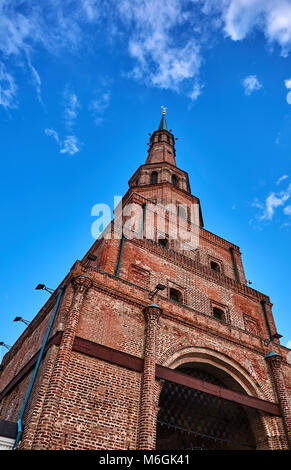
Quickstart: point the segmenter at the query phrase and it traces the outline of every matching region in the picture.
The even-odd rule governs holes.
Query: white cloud
[[[57,132],[53,129],[46,128],[45,131],[46,135],[51,136],[57,143],[59,147],[59,152],[63,154],[67,154],[72,155],[79,152],[80,150],[80,144],[77,137],[74,135],[66,136],[66,138],[62,141],[61,141]]]
[[[249,95],[255,91],[256,91],[262,88],[262,84],[259,81],[256,75],[248,75],[242,82],[242,86],[243,84],[244,90],[246,95]]]
[[[43,105],[43,103],[41,93],[41,80],[39,75],[37,71],[33,65],[32,64],[31,59],[28,53],[26,53],[27,60],[28,66],[32,74],[33,80],[34,85],[35,85],[37,96],[38,101]]]
[[[105,111],[108,107],[110,103],[110,92],[108,91],[104,91],[99,93],[99,95],[97,99],[92,100],[90,104],[89,105],[89,109],[92,113],[94,118],[94,122],[99,125],[103,120],[103,115]]]
[[[283,181],[288,178],[288,175],[283,175],[277,180],[276,185],[278,185]]]
[[[15,82],[14,78],[7,70],[4,64],[0,62],[0,105],[7,109],[10,108],[16,108],[18,103],[16,99],[17,91],[17,86]]]
[[[291,216],[291,205],[289,205],[285,207],[283,211],[285,215]]]
[[[224,23],[225,34],[235,41],[243,39],[256,30],[263,32],[267,41],[270,45],[279,44],[282,56],[286,57],[290,51],[291,47],[291,4],[290,0],[222,0],[220,4],[221,13]]]
[[[79,152],[80,148],[80,146],[77,137],[73,135],[69,136],[67,136],[64,140],[62,146],[60,150],[60,153],[67,153],[70,155],[74,155],[74,154]]]
[[[263,213],[259,218],[260,221],[272,221],[275,211],[278,207],[283,206],[290,197],[291,195],[291,182],[288,187],[284,190],[279,192],[271,192],[266,199],[265,203],[263,205],[257,201],[253,205],[261,209]],[[288,215],[288,208],[286,213],[286,206],[283,212]]]
[[[164,89],[180,90],[181,85],[188,85],[188,92],[193,100],[198,97],[198,87],[194,91],[193,86],[201,65],[201,58],[200,45],[191,27],[191,33],[178,35],[181,40],[177,41],[177,29],[190,26],[189,15],[183,8],[186,3],[179,0],[165,0],[161,3],[154,0],[121,0],[118,5],[121,20],[128,28],[130,36],[128,50],[135,63],[130,76],[136,79],[145,81],[147,84]]]
[[[75,121],[77,117],[79,108],[80,108],[80,104],[77,95],[73,92],[71,92],[66,86],[64,93],[64,114],[67,127],[70,128],[75,124]]]
[[[53,0],[44,3],[37,0],[2,0],[0,4],[0,52],[3,56],[3,61],[14,60],[14,65],[23,66],[25,54],[35,59],[28,63],[36,89],[39,101],[41,101],[41,78],[37,70],[37,52],[39,47],[48,52],[62,58],[62,53],[69,51],[79,51],[83,48],[94,48],[94,31],[103,32],[104,42],[122,39],[117,47],[126,48],[133,64],[127,76],[152,86],[184,93],[194,101],[201,94],[200,71],[203,61],[203,51],[213,33],[222,30],[233,41],[242,40],[255,31],[262,32],[270,46],[279,45],[282,56],[287,56],[291,48],[291,0],[164,0],[162,2],[155,0],[109,0],[105,2],[98,0],[69,1]],[[255,76],[251,76],[253,81],[249,86],[247,93],[260,89],[261,85]],[[86,40],[89,33],[90,41]],[[12,93],[16,92],[16,85]]]
[[[291,89],[291,79],[287,79],[283,82],[285,83],[285,87],[288,89]]]
[[[60,143],[59,137],[57,132],[56,131],[52,129],[46,128],[45,131],[46,135],[53,137],[56,142],[59,143]]]

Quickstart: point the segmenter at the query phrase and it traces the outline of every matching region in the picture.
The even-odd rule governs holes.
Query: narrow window
[[[214,318],[218,319],[219,320],[225,321],[225,312],[221,309],[217,307],[213,307],[213,314]]]
[[[211,269],[219,273],[221,272],[220,266],[217,262],[213,261],[211,261],[210,264]]]
[[[182,303],[182,296],[181,292],[176,289],[172,288],[170,288],[170,299],[180,303]]]
[[[157,172],[155,172],[155,171],[151,173],[151,177],[150,182],[152,184],[157,184],[158,175]]]
[[[159,141],[163,140],[160,138],[162,137],[160,133],[158,136],[158,141]]]
[[[177,187],[178,185],[178,179],[176,175],[174,173],[171,178],[171,179],[173,186]]]
[[[179,218],[186,219],[187,219],[187,210],[185,206],[181,205],[179,205],[178,208],[178,214]]]
[[[167,134],[167,142],[170,143],[170,138]]]

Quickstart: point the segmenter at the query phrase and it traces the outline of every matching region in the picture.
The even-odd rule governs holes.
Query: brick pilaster
[[[281,366],[282,357],[278,354],[275,353],[271,353],[264,357],[269,366],[271,372],[272,380],[277,396],[279,406],[281,411],[283,424],[285,429],[287,442],[291,450],[291,418],[290,409],[287,392],[282,371]]]
[[[62,394],[64,387],[66,375],[78,323],[81,307],[87,290],[91,287],[92,283],[91,279],[83,275],[77,275],[72,280],[72,284],[74,292],[71,305],[68,314],[66,323],[54,368],[48,388],[39,423],[32,448],[41,450],[50,449],[50,442],[53,432],[53,428]]]
[[[138,448],[142,450],[151,450],[155,449],[156,435],[156,422],[157,408],[155,399],[156,395],[155,379],[156,359],[157,333],[158,321],[162,311],[157,305],[150,305],[144,309],[144,314],[146,322],[145,342],[144,363],[142,382],[140,412]]]

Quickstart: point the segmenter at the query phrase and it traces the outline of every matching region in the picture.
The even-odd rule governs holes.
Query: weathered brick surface
[[[24,429],[20,449],[120,449],[153,448],[155,444],[155,429],[159,395],[163,384],[154,378],[155,363],[174,368],[183,364],[199,362],[216,367],[236,383],[237,390],[280,405],[284,418],[264,415],[248,409],[249,419],[255,435],[258,449],[279,449],[288,447],[286,435],[290,432],[290,365],[287,360],[288,350],[280,345],[278,340],[268,344],[269,334],[260,301],[265,300],[272,333],[276,332],[270,299],[266,295],[252,289],[247,285],[239,247],[205,230],[200,215],[199,246],[191,251],[181,251],[177,240],[170,240],[167,248],[157,245],[159,233],[156,229],[154,239],[125,240],[121,254],[121,239],[97,240],[88,252],[97,256],[97,260],[76,262],[63,282],[67,286],[51,332],[50,339],[59,331],[63,332],[59,345],[52,346],[45,354],[24,417]],[[191,195],[187,173],[176,168],[174,147],[170,150],[166,131],[162,131],[163,140],[159,141],[156,133],[146,162],[130,180],[130,188],[123,201],[134,201],[142,206],[146,198],[161,204],[170,203],[199,204],[199,200]],[[0,418],[17,421],[33,369],[24,374],[14,387],[12,382],[31,358],[39,351],[52,314],[56,299],[57,292],[49,300],[3,360],[3,370],[0,377],[0,392],[2,396]],[[77,337],[144,359],[143,370],[138,372],[74,350],[74,342]],[[152,322],[144,316],[145,307],[156,302],[162,310],[158,322]],[[279,369],[273,370],[264,358],[272,350],[282,357]],[[225,314],[224,322],[213,317],[213,305],[222,308]],[[181,302],[177,303],[169,298],[171,287],[181,292]],[[234,248],[235,257],[241,282],[237,284],[230,247]],[[151,299],[149,295],[159,282],[167,288]],[[157,186],[149,183],[152,169],[160,172]],[[217,261],[222,269],[219,274],[210,268],[210,260]],[[173,186],[170,179],[174,173],[179,179],[179,188]],[[120,267],[118,278],[116,274],[118,263]]]

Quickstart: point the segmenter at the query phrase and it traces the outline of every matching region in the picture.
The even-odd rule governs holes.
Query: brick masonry
[[[24,430],[20,445],[20,449],[155,449],[157,416],[162,382],[155,379],[155,363],[171,368],[190,363],[209,364],[236,382],[239,391],[280,405],[281,417],[249,411],[258,449],[287,449],[290,444],[290,364],[287,360],[288,349],[280,345],[279,340],[268,342],[269,334],[260,301],[265,300],[272,333],[276,332],[270,298],[247,285],[239,247],[204,229],[199,199],[191,194],[188,175],[176,167],[173,135],[164,130],[153,133],[146,164],[141,166],[129,182],[129,190],[123,199],[123,203],[134,201],[142,207],[145,201],[199,204],[199,245],[194,251],[180,251],[178,242],[170,240],[167,247],[159,246],[156,225],[154,239],[126,239],[121,254],[121,240],[99,238],[88,251],[97,256],[96,261],[81,260],[76,262],[62,283],[66,288],[50,336],[62,331],[61,344],[54,344],[46,350],[24,417]],[[0,379],[0,419],[17,422],[33,370],[24,369],[40,348],[56,302],[57,290],[48,301],[4,358]],[[74,341],[76,337],[135,356],[143,361],[143,370],[137,371],[74,350]],[[159,282],[167,287],[151,300],[149,296]],[[170,299],[171,287],[181,292],[181,303]],[[213,305],[224,311],[223,322],[213,316]],[[236,278],[230,247],[234,249],[240,283]],[[151,184],[150,177],[153,170],[158,173],[158,184]],[[213,271],[210,266],[211,259],[219,264],[220,272]],[[264,358],[272,351],[277,354],[277,360]],[[178,186],[172,184],[172,174],[178,177]],[[158,303],[159,309],[149,308],[150,303]],[[119,262],[120,268],[117,278],[116,271]]]

